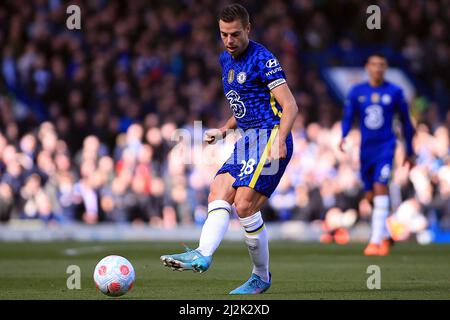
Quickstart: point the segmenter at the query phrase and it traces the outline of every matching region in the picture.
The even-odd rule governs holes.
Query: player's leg
[[[371,205],[373,209],[373,203],[374,193],[373,189],[374,181],[374,170],[375,166],[371,164],[366,161],[361,161],[361,169],[360,173],[362,178],[365,192],[364,197]],[[379,243],[373,242],[374,230],[376,223],[374,223],[374,219],[373,210],[372,211],[371,236],[368,244],[364,250],[364,255],[369,256],[377,256],[379,253]]]
[[[373,206],[373,202],[374,194],[373,190],[369,190],[364,193],[364,197],[370,204],[371,205]]]
[[[389,254],[391,244],[389,232],[387,226],[387,219],[389,215],[390,211],[389,189],[387,185],[380,183],[374,183],[373,218],[373,222],[375,225],[373,228],[375,241],[379,241],[379,255],[383,256]]]
[[[212,256],[218,247],[226,232],[229,224],[231,211],[231,206],[234,201],[236,191],[232,186],[235,180],[229,173],[224,173],[216,176],[211,186],[210,193],[208,197],[208,216],[203,226],[198,248],[197,249],[203,256]]]
[[[251,276],[246,283],[229,293],[231,294],[256,294],[264,292],[269,289],[271,282],[271,275],[269,271],[269,251],[267,231],[260,211],[263,205],[274,191],[279,183],[292,156],[293,150],[292,136],[290,135],[286,141],[287,153],[286,157],[282,159],[267,162],[267,156],[271,146],[271,139],[266,140],[264,148],[260,146],[259,151],[264,150],[255,161],[256,165],[253,170],[242,170],[242,176],[232,185],[238,189],[235,196],[235,207],[241,223],[245,231],[245,239],[251,259],[253,263],[253,271]],[[275,131],[270,131],[270,137],[273,137]]]
[[[213,254],[219,245],[228,227],[233,199],[236,191],[232,186],[235,179],[228,173],[223,173],[216,176],[211,186],[208,202],[208,216],[203,227],[198,248],[194,250],[186,247],[186,253],[168,255],[164,255],[160,258],[166,266],[170,267],[174,270],[182,271],[187,270],[192,270],[196,272],[203,272],[207,270],[211,264]]]
[[[381,159],[374,168],[373,179],[374,180],[373,187],[373,207],[372,214],[371,235],[369,243],[364,253],[367,255],[387,255],[389,252],[390,243],[389,234],[387,227],[387,220],[390,210],[390,206],[388,193],[389,193],[388,185],[391,174],[391,158],[387,157],[386,159]]]
[[[249,280],[241,286],[230,292],[230,294],[253,294],[265,292],[270,287],[271,281],[271,277],[269,271],[269,257],[268,236],[261,213],[261,208],[267,200],[267,197],[251,188],[247,187],[239,187],[236,193],[235,200],[235,206],[241,224],[245,231],[245,239],[253,266],[252,274]]]

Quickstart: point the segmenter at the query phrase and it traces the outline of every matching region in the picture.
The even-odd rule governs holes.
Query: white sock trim
[[[247,235],[254,235],[258,233],[263,229],[265,225],[260,211],[259,211],[248,217],[243,218],[239,218],[239,220],[245,231]]]
[[[389,200],[389,196],[387,195],[376,195],[373,200],[374,204],[374,208],[383,209],[389,209],[390,202]]]
[[[228,214],[231,214],[231,206],[227,201],[223,200],[214,200],[208,204],[208,215],[219,211],[220,210],[224,210],[228,212]]]

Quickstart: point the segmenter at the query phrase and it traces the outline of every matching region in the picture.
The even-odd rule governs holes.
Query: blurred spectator
[[[226,1],[201,0],[192,2],[134,1],[78,1],[83,14],[81,31],[65,29],[67,1],[17,0],[0,6],[0,188],[0,221],[21,218],[63,223],[78,221],[91,224],[101,222],[148,223],[156,227],[172,228],[178,224],[202,223],[206,217],[206,208],[209,186],[218,168],[227,157],[237,136],[228,136],[226,142],[205,148],[194,132],[194,120],[201,120],[203,127],[216,127],[231,114],[221,89],[218,57],[221,47],[215,14]],[[399,143],[390,193],[394,212],[407,220],[415,217],[403,213],[413,207],[415,215],[437,220],[441,227],[450,229],[450,159],[449,155],[450,99],[449,23],[450,19],[450,1],[374,1],[382,7],[382,31],[370,31],[360,25],[365,20],[368,2],[304,1],[275,0],[265,3],[251,0],[246,2],[253,24],[252,38],[268,46],[279,57],[301,111],[294,125],[294,155],[278,188],[265,209],[276,220],[324,221],[331,229],[351,226],[357,220],[370,221],[371,205],[363,199],[358,174],[360,133],[356,130],[351,130],[347,154],[340,153],[337,148],[340,135],[340,102],[334,98],[320,74],[320,65],[360,66],[364,61],[363,52],[367,46],[388,45],[402,56],[391,63],[405,66],[426,89],[421,89],[410,105],[418,124],[413,146],[417,154],[417,166],[412,170],[402,165],[404,153]],[[197,140],[184,141],[195,145],[191,150],[173,140],[175,129],[187,130]]]
[[[14,199],[13,198],[13,192],[11,188],[7,183],[3,182],[1,183],[0,184],[0,222],[5,223],[3,222],[8,222],[11,217],[13,206]]]

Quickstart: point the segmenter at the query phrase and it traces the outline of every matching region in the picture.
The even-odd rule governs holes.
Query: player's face
[[[219,19],[219,26],[221,37],[226,49],[234,58],[243,52],[247,46],[249,41],[249,37],[250,25],[244,27],[241,21],[237,20],[230,22],[225,22]]]
[[[368,61],[366,65],[366,71],[368,72],[369,78],[376,82],[381,82],[383,81],[385,72],[387,68],[387,63],[386,59],[376,56],[372,56]]]

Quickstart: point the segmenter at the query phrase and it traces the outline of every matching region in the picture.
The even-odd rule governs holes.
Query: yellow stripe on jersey
[[[249,187],[254,188],[263,168],[269,154],[271,147],[276,136],[278,132],[278,129],[279,125],[275,125],[271,132],[271,134],[269,138],[269,140],[264,150],[253,176],[250,182]]]
[[[281,119],[282,113],[282,112],[277,109],[275,104],[276,100],[275,102],[275,97],[271,91],[270,93],[270,101],[271,107],[275,115],[278,115]]]

